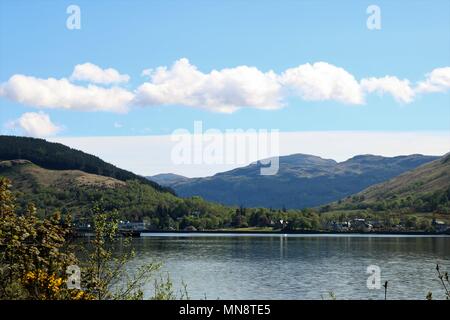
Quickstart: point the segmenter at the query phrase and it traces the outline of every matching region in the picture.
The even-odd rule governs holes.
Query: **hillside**
[[[370,187],[344,201],[340,206],[347,206],[351,203],[360,207],[365,205],[373,207],[396,207],[401,208],[407,207],[419,211],[433,211],[440,208],[438,206],[447,206],[450,199],[450,153],[441,158],[421,166],[413,170],[407,172],[385,182]]]
[[[137,221],[148,220],[155,228],[164,229],[183,227],[183,218],[188,217],[195,213],[206,221],[219,215],[223,219],[228,217],[232,210],[216,204],[206,202],[199,198],[181,199],[170,193],[158,190],[149,185],[136,180],[130,180],[126,182],[113,178],[84,172],[79,170],[51,170],[40,167],[27,160],[9,160],[0,162],[0,176],[9,178],[12,182],[12,189],[20,205],[19,212],[23,211],[30,202],[35,204],[41,216],[58,211],[65,213],[71,213],[75,220],[91,218],[93,204],[99,204],[106,211],[116,210],[122,218]]]
[[[198,197],[186,198],[179,198],[169,193],[157,190],[136,180],[125,181],[75,170],[51,170],[40,167],[27,160],[9,160],[0,162],[0,177],[5,176],[12,180],[14,193],[19,202],[18,213],[23,212],[29,202],[36,204],[40,217],[60,210],[64,214],[71,213],[76,221],[89,221],[92,216],[92,206],[99,205],[106,211],[116,210],[123,219],[148,222],[152,228],[164,230],[175,229],[183,229],[188,226],[193,226],[198,229],[217,229],[233,227],[250,228],[280,228],[277,224],[273,225],[271,221],[288,220],[290,229],[312,229],[317,230],[333,221],[356,218],[379,219],[393,225],[402,221],[414,229],[429,230],[433,216],[445,221],[450,212],[449,162],[448,157],[424,165],[386,183],[372,187],[361,193],[348,197],[344,200],[320,208],[299,210],[278,210],[267,208],[231,208],[205,201]],[[385,188],[393,191],[377,191],[377,195],[368,196],[374,190],[382,190],[381,186],[395,186],[400,178],[404,181],[400,183],[403,196],[399,197],[395,187]],[[408,188],[409,184],[421,187]],[[421,215],[414,216],[415,212]]]
[[[133,180],[137,180],[142,183],[147,184],[160,191],[173,192],[170,188],[162,187],[156,183],[134,173],[118,168],[113,165],[106,162],[97,157],[66,146],[62,144],[49,142],[43,139],[38,139],[25,137],[9,136],[0,136],[0,160],[5,160],[26,159],[43,168],[58,170],[80,170],[85,172],[114,178],[122,181]]]
[[[248,166],[217,174],[211,177],[166,181],[159,181],[174,189],[179,196],[186,197],[197,195],[207,200],[218,202],[227,205],[242,205],[248,207],[289,208],[299,208],[314,207],[335,201],[361,191],[370,186],[387,180],[438,158],[433,156],[415,155],[392,157],[386,157],[370,155],[360,155],[339,163],[333,160],[302,154],[293,155],[280,157],[280,168],[278,174],[271,176],[260,176],[261,163],[254,163]]]
[[[0,174],[8,177],[15,182],[15,186],[18,188],[25,189],[27,188],[27,183],[30,183],[29,188],[32,182],[42,187],[51,187],[63,190],[73,187],[84,187],[111,188],[122,187],[126,185],[125,181],[118,180],[114,178],[87,173],[79,170],[49,170],[38,166],[27,160],[8,160],[4,161],[0,161]]]

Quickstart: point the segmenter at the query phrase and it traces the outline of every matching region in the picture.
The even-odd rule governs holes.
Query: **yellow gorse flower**
[[[72,294],[71,298],[74,300],[94,300],[95,298],[94,296],[82,290],[76,290],[78,291],[73,291]]]
[[[35,272],[30,271],[26,273],[24,280],[24,285],[31,285],[47,289],[54,293],[59,292],[64,282],[62,278],[58,277],[54,274],[49,275],[45,271],[39,270]]]
[[[66,294],[69,294],[69,298],[75,300],[93,300],[96,298],[94,296],[82,290],[75,290],[63,291],[65,282],[62,278],[54,274],[49,274],[41,270],[35,271],[30,271],[25,274],[24,280],[24,284],[27,286],[38,287],[40,292],[45,292],[45,294],[40,294],[39,297],[41,299],[57,299],[63,297],[67,298]]]

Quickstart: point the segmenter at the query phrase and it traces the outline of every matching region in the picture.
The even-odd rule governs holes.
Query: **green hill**
[[[49,142],[43,139],[39,139],[26,137],[8,136],[0,136],[0,160],[7,160],[26,159],[43,168],[58,170],[80,170],[85,172],[114,178],[123,181],[132,180],[136,180],[149,185],[160,191],[173,192],[170,188],[162,187],[158,184],[134,173],[118,168],[113,165],[106,162],[97,157],[66,146],[62,144]]]
[[[353,196],[346,199],[337,206],[340,207],[369,207],[376,210],[393,209],[399,209],[403,208],[419,212],[432,212],[436,211],[444,213],[450,213],[450,153],[443,157],[418,167],[385,182],[372,186]]]
[[[198,197],[181,199],[168,192],[156,189],[152,185],[136,180],[122,181],[114,178],[88,173],[78,170],[53,170],[40,167],[27,160],[8,160],[0,162],[0,176],[9,178],[12,182],[12,189],[19,203],[18,213],[24,212],[28,203],[35,203],[40,217],[60,210],[63,214],[70,213],[77,220],[90,220],[93,204],[98,204],[106,211],[117,211],[122,219],[134,221],[147,221],[155,229],[183,228],[191,224],[191,217],[201,217],[201,222],[206,227],[208,223],[212,226],[221,226],[230,216],[232,209],[215,204],[207,202]]]
[[[413,170],[400,175],[386,182],[370,187],[359,194],[365,197],[366,201],[379,201],[380,199],[384,199],[388,200],[396,198],[406,198],[409,196],[419,197],[439,191],[444,190],[450,187],[450,154],[440,159],[431,162],[421,166]]]

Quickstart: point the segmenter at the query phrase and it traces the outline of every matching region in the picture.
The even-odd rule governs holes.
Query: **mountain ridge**
[[[232,227],[271,227],[271,221],[287,220],[292,221],[292,228],[304,228],[318,230],[321,226],[320,221],[326,223],[344,217],[367,217],[391,215],[402,219],[420,212],[429,224],[433,214],[444,219],[446,214],[450,213],[450,155],[448,154],[436,160],[433,156],[412,155],[390,158],[364,155],[340,164],[332,160],[306,155],[295,155],[281,160],[280,174],[277,181],[269,180],[272,184],[258,185],[268,177],[258,175],[261,164],[255,163],[245,168],[238,168],[237,172],[251,173],[255,175],[243,180],[244,184],[249,180],[257,192],[253,195],[263,196],[271,201],[287,190],[278,190],[280,186],[294,187],[301,195],[295,194],[293,199],[301,199],[312,194],[321,194],[324,186],[333,192],[330,196],[342,200],[302,210],[288,210],[272,208],[227,206],[204,200],[200,197],[191,197],[181,198],[135,179],[123,181],[112,177],[93,174],[76,169],[70,170],[43,168],[26,159],[0,160],[0,175],[9,178],[12,182],[12,190],[17,199],[19,213],[24,213],[29,203],[34,203],[40,216],[45,216],[55,211],[60,211],[65,217],[68,212],[78,221],[89,221],[92,217],[92,207],[98,205],[106,212],[118,212],[121,218],[131,221],[145,221],[153,228],[160,230],[181,230],[187,227],[194,227],[198,230],[209,230]],[[363,192],[392,181],[400,180],[399,186],[411,194],[399,194],[394,188],[382,190],[380,194],[372,197],[358,193],[342,198],[342,193],[349,191],[347,186],[360,181],[362,177],[370,182],[391,175],[401,169],[404,173],[368,188]],[[240,177],[233,177],[236,181],[226,179],[229,171],[211,180],[220,191],[232,187],[238,181],[238,192],[242,191]],[[60,163],[68,155],[57,153],[53,155]],[[40,144],[36,144],[33,151],[39,153]],[[167,175],[171,178],[181,177],[174,175]],[[24,140],[16,140],[19,144]],[[409,166],[415,168],[408,171]],[[379,173],[380,165],[383,170]]]
[[[219,173],[209,177],[199,178],[187,178],[180,180],[174,179],[166,185],[174,189],[177,194],[183,197],[197,195],[207,200],[221,203],[225,205],[240,205],[251,207],[298,208],[314,207],[335,201],[361,191],[370,186],[387,180],[439,157],[417,154],[388,157],[376,155],[358,155],[341,162],[316,156],[299,153],[279,158],[279,172],[273,176],[260,176],[261,161],[257,161],[246,166]]]
[[[365,202],[376,201],[382,198],[405,198],[413,194],[416,197],[442,190],[450,187],[450,154],[443,155],[443,157],[422,165],[412,170],[406,172],[385,182],[371,186],[357,194],[354,196],[363,196]]]

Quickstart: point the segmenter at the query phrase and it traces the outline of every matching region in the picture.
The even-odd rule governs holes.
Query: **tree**
[[[69,231],[68,226],[61,224],[61,218],[58,212],[48,219],[39,220],[36,215],[36,210],[33,204],[28,205],[25,215],[18,216],[15,211],[16,206],[14,198],[10,190],[11,182],[7,179],[0,177],[0,262],[1,267],[0,274],[0,299],[56,299],[89,298],[83,291],[67,289],[64,285],[67,278],[65,272],[68,266],[76,263],[75,255],[67,249],[66,237]]]
[[[232,220],[232,225],[236,227],[243,227],[247,225],[248,225],[246,221],[245,216],[246,209],[241,206],[240,208],[236,209],[235,215],[234,216]]]
[[[95,296],[99,300],[122,299],[142,299],[143,295],[142,286],[153,277],[153,273],[160,268],[160,264],[151,263],[142,265],[137,271],[130,275],[126,270],[125,266],[136,255],[133,250],[126,250],[123,254],[117,257],[113,255],[118,244],[122,250],[129,248],[130,243],[128,239],[123,239],[118,236],[118,217],[116,211],[110,214],[102,212],[98,206],[94,206],[93,210],[95,237],[91,242],[92,248],[86,252],[88,257],[82,265],[84,273],[82,283],[88,292]],[[125,285],[118,285],[125,282]]]
[[[11,182],[7,179],[0,177],[0,299],[37,299],[41,300],[68,299],[143,299],[142,287],[154,274],[161,264],[143,264],[136,272],[128,273],[125,266],[134,256],[134,250],[127,250],[130,241],[119,236],[117,214],[103,212],[97,204],[93,207],[95,236],[83,253],[86,258],[78,260],[75,253],[81,249],[70,244],[69,238],[72,231],[69,216],[63,221],[58,211],[49,218],[39,219],[36,215],[36,209],[33,204],[29,204],[25,213],[19,216],[16,211],[16,202],[10,190]],[[68,277],[67,271],[69,266],[81,265],[81,289],[71,289],[66,284]],[[172,286],[169,279],[161,282],[155,281],[155,297],[163,299],[173,297]],[[126,252],[118,255],[113,254],[117,244],[121,250]],[[186,297],[183,293],[181,298]]]

